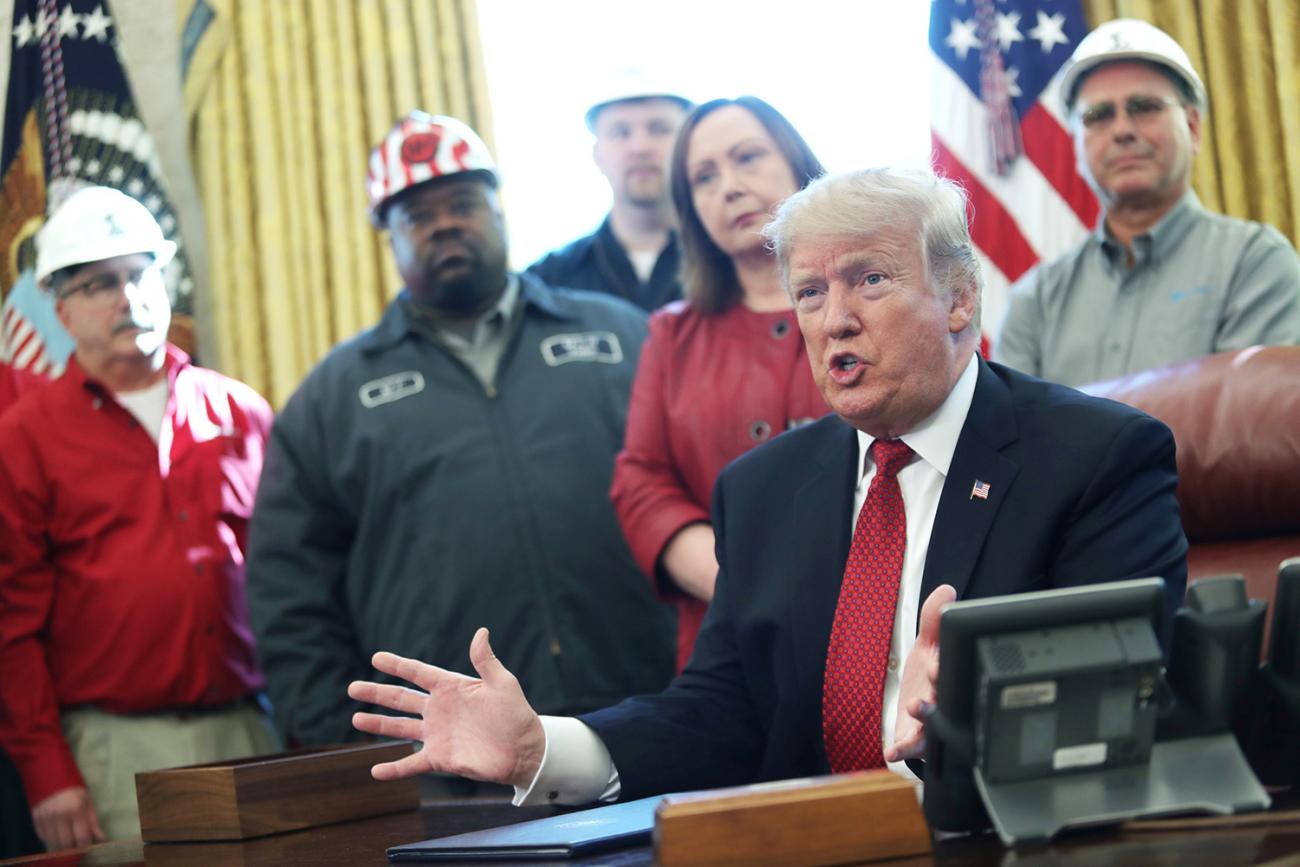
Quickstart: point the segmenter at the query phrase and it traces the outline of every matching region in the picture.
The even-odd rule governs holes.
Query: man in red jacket
[[[20,771],[37,832],[50,850],[139,834],[133,775],[139,771],[272,751],[277,743],[255,698],[264,683],[255,660],[243,592],[244,541],[271,420],[270,406],[247,386],[193,365],[165,340],[171,311],[160,271],[175,250],[144,206],[113,189],[94,187],[77,191],[52,215],[38,237],[37,280],[57,298],[57,313],[77,345],[62,378],[18,398],[0,420],[0,745]]]
[[[25,369],[12,367],[8,362],[0,361],[0,416],[16,402],[22,394],[45,383],[45,379]]]

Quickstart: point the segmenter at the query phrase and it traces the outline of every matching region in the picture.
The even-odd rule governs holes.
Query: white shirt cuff
[[[512,803],[516,806],[530,806],[542,804],[578,805],[616,800],[621,789],[618,774],[606,747],[594,731],[576,718],[544,716],[540,717],[546,740],[544,754],[536,776],[526,789],[516,786]]]

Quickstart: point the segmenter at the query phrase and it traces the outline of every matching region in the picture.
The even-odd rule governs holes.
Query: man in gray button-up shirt
[[[1205,211],[1189,184],[1205,103],[1204,86],[1183,50],[1166,34],[1143,21],[1119,20],[1101,26],[1081,42],[1064,73],[1062,87],[1074,135],[1079,168],[1101,201],[1105,214],[1093,234],[1073,251],[1028,273],[1013,289],[1009,309],[995,345],[995,359],[1026,372],[1066,384],[1086,383],[1255,344],[1300,344],[1300,263],[1291,244],[1274,228]]]

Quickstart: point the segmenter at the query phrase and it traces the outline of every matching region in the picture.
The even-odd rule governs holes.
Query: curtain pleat
[[[1182,0],[1084,0],[1085,13],[1093,26],[1117,17],[1140,18],[1161,27],[1183,46],[1206,84],[1210,109],[1202,130],[1201,149],[1194,168],[1193,185],[1206,207],[1238,217],[1271,223],[1300,247],[1300,3],[1290,0]]]
[[[1269,39],[1267,50],[1273,58],[1275,93],[1270,112],[1277,122],[1276,139],[1281,170],[1274,186],[1276,198],[1285,202],[1276,224],[1300,246],[1300,4],[1290,0],[1276,0],[1267,4],[1266,26]]]
[[[375,323],[401,284],[383,238],[368,224],[364,182],[369,151],[399,117],[414,108],[461,117],[488,140],[486,83],[472,0],[224,0],[218,7],[226,31],[193,110],[193,152],[209,225],[210,266],[222,370],[251,384],[279,406],[296,387],[306,372],[336,343]]]

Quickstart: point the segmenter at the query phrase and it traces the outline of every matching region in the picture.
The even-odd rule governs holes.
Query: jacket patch
[[[620,363],[624,357],[618,337],[614,333],[605,331],[594,331],[580,333],[552,335],[541,342],[540,348],[543,359],[550,366],[555,367],[571,362],[596,362],[610,364]]]
[[[373,408],[417,394],[425,389],[425,379],[419,371],[410,370],[401,372],[370,381],[361,386],[358,393],[360,403],[367,408]]]

